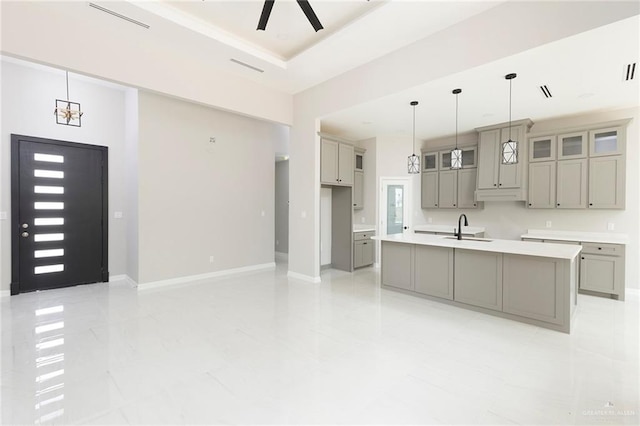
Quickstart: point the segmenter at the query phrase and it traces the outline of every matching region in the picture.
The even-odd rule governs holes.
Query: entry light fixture
[[[452,90],[452,94],[454,94],[456,99],[455,132],[455,148],[451,152],[451,169],[462,169],[462,150],[458,148],[458,96],[462,91],[460,88]]]
[[[80,103],[69,101],[69,88],[68,71],[65,71],[66,79],[66,92],[67,96],[65,100],[56,99],[54,114],[56,117],[56,122],[57,124],[81,127],[81,117],[83,114],[80,107]]]
[[[508,141],[502,143],[502,151],[501,149],[502,157],[502,164],[516,164],[518,161],[518,142],[511,139],[511,118],[512,110],[511,106],[512,98],[512,80],[516,78],[517,74],[515,73],[511,73],[504,76],[509,82],[509,137]]]
[[[413,108],[413,151],[412,155],[408,156],[408,174],[416,174],[420,173],[420,157],[415,154],[415,108],[419,102],[417,101],[411,101],[410,104]]]

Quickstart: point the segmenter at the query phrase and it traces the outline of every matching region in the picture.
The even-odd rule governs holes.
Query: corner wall
[[[288,127],[269,123],[146,92],[139,92],[139,146],[138,150],[139,220],[139,283],[141,284],[269,263],[274,262],[274,181],[275,175],[274,142],[288,137]],[[215,137],[215,143],[210,142],[210,137]]]

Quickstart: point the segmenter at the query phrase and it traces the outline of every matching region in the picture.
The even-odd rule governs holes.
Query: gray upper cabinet
[[[587,158],[574,160],[558,161],[557,166],[557,208],[578,209],[587,207]]]
[[[422,173],[421,182],[421,207],[424,209],[438,208],[438,202],[439,182],[438,184],[439,172],[429,172],[427,173]]]
[[[447,170],[439,172],[438,199],[438,208],[456,208],[458,195],[457,192],[457,186],[458,170]]]
[[[364,209],[364,171],[354,171],[353,198],[353,209]]]
[[[438,162],[439,152],[427,152],[422,154],[422,172],[429,172],[438,171],[439,167],[438,166]]]
[[[617,156],[607,156],[592,158],[589,159],[589,208],[602,209],[625,209],[625,173],[624,158],[621,154]]]
[[[465,147],[461,148],[462,152],[462,169],[471,168],[476,168],[478,163],[477,158],[477,145],[472,147]]]
[[[364,155],[365,151],[363,149],[359,148],[354,148],[354,152],[355,160],[354,167],[355,171],[364,171]]]
[[[547,161],[545,162],[536,162],[529,164],[529,175],[528,204],[528,208],[554,208],[556,203],[556,161]]]
[[[553,136],[544,136],[529,139],[529,163],[547,161],[556,159],[556,137],[552,135]]]
[[[478,189],[496,189],[498,185],[499,162],[498,164],[499,147],[500,129],[485,131],[480,133],[478,161],[479,166],[478,173]]]
[[[583,158],[587,158],[587,132],[585,131],[558,135],[558,153],[557,157],[559,160]]]
[[[458,170],[457,179],[457,197],[458,201],[457,206],[459,208],[477,208],[478,204],[475,198],[477,171],[475,168],[467,169]],[[464,162],[464,156],[463,158],[463,164]]]
[[[593,130],[589,132],[589,153],[590,157],[617,155],[624,154],[625,150],[625,134],[624,127],[620,126],[612,127]]]
[[[326,139],[322,139],[321,144],[321,183],[332,185],[353,185],[354,175],[354,146]]]

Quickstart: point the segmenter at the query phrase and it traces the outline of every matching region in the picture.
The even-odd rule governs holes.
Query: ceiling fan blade
[[[268,21],[273,7],[274,3],[275,0],[265,0],[262,12],[259,21],[258,25],[257,30],[265,30]]]
[[[323,27],[311,6],[307,0],[297,0],[297,2],[305,14],[307,18],[315,30],[316,32],[324,28]]]

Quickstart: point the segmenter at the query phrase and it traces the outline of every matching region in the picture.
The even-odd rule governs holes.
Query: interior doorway
[[[108,148],[104,147],[18,135],[11,135],[12,271],[11,294],[91,283],[108,282]]]
[[[380,203],[379,207],[380,217],[380,222],[379,235],[406,234],[412,232],[411,213],[411,180],[408,178],[386,178],[382,177],[380,185]]]

